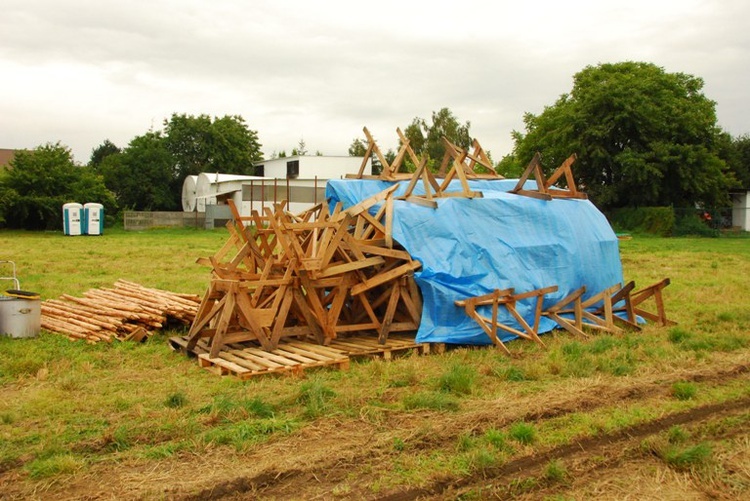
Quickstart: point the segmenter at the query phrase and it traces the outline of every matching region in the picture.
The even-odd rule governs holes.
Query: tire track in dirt
[[[673,426],[693,423],[750,409],[750,396],[737,400],[703,406],[672,414],[650,421],[626,428],[615,433],[586,438],[545,451],[513,460],[499,467],[486,469],[474,475],[455,480],[437,482],[428,488],[413,489],[380,497],[377,501],[409,501],[424,497],[436,497],[451,491],[465,491],[473,486],[486,485],[492,479],[536,470],[553,460],[570,459],[574,457],[592,456],[597,454],[603,449],[616,446],[623,450],[622,443],[637,441],[649,436],[657,434]]]
[[[537,409],[515,412],[506,408],[500,409],[502,403],[484,407],[478,411],[457,416],[452,425],[436,430],[428,435],[415,437],[410,440],[410,447],[424,450],[437,449],[456,440],[458,436],[469,430],[476,435],[482,434],[486,429],[504,427],[518,421],[536,421],[550,419],[576,412],[589,411],[608,405],[615,401],[633,401],[670,394],[672,383],[679,381],[704,382],[725,381],[739,377],[750,372],[750,364],[742,364],[727,368],[720,368],[710,371],[680,372],[669,374],[657,379],[639,381],[630,386],[614,389],[604,385],[592,387],[585,393],[550,405],[537,405]],[[352,470],[343,466],[387,460],[393,453],[392,442],[378,444],[374,443],[372,447],[358,447],[354,450],[340,450],[338,455],[321,458],[309,467],[285,469],[269,468],[256,475],[240,477],[219,482],[195,494],[183,497],[183,501],[215,500],[252,494],[267,497],[284,496],[291,492],[303,493],[312,482],[322,488],[327,485],[333,488],[350,476]],[[419,489],[393,494],[393,498],[387,496],[381,499],[407,500],[427,495],[432,496],[450,487],[456,488],[461,486],[463,481],[479,481],[471,476],[461,480],[451,480],[444,484],[439,482],[427,490]],[[501,475],[512,472],[517,462],[521,469],[528,464],[538,464],[532,458],[539,455],[538,463],[544,463],[555,457],[549,454],[562,454],[568,451],[579,451],[583,441],[527,458],[519,458],[503,465]],[[600,436],[596,440],[622,440],[616,435]]]

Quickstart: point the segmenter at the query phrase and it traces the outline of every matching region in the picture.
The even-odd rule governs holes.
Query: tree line
[[[703,79],[683,73],[669,73],[652,63],[626,62],[588,66],[573,76],[573,88],[537,114],[525,113],[523,131],[512,131],[513,150],[494,164],[496,171],[506,177],[518,177],[537,151],[548,174],[574,152],[578,157],[573,169],[580,187],[601,210],[640,206],[713,207],[728,205],[730,189],[750,189],[750,135],[732,136],[717,125],[716,104],[703,93]],[[103,203],[109,215],[122,210],[179,210],[182,184],[186,176],[206,171],[254,175],[254,164],[263,158],[257,131],[251,130],[240,115],[217,117],[173,114],[159,131],[150,130],[121,148],[107,140],[93,150],[87,165],[76,165],[69,148],[58,143],[39,146],[35,150],[18,152],[5,172],[0,172],[0,226],[33,229],[58,229],[61,225],[61,206],[69,201],[94,201]],[[417,155],[427,155],[429,168],[437,170],[444,154],[443,136],[461,148],[469,149],[472,139],[469,121],[461,122],[449,108],[433,112],[429,121],[416,116],[402,131]],[[347,151],[353,156],[364,156],[368,146],[363,138],[354,138]],[[302,139],[291,154],[307,154],[307,147]],[[396,154],[390,149],[384,156],[391,163]],[[377,172],[380,167],[377,157],[373,157],[373,169]],[[287,156],[283,150],[271,157]],[[407,158],[406,169],[415,168]]]

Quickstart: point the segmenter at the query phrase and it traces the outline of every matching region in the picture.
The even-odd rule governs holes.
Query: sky
[[[539,113],[572,87],[573,75],[587,66],[625,61],[643,61],[704,79],[704,95],[716,102],[718,125],[734,136],[750,133],[750,63],[750,3],[745,0],[701,0],[433,1],[159,0],[2,0],[0,20],[0,148],[24,149],[57,142],[70,148],[77,163],[88,163],[92,150],[108,139],[120,147],[151,130],[160,130],[172,114],[223,116],[239,114],[258,135],[266,158],[282,151],[289,153],[303,140],[310,154],[345,155],[354,138],[364,138],[363,127],[367,127],[383,151],[398,148],[396,128],[404,129],[417,117],[430,121],[432,113],[448,107],[461,122],[470,122],[470,133],[496,161],[512,151],[511,132],[524,130],[523,113]]]

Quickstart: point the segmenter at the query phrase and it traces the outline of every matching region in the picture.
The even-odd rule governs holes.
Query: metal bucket
[[[39,335],[41,328],[41,299],[27,299],[12,297],[8,297],[0,295],[0,335],[7,335],[13,338],[32,338]]]

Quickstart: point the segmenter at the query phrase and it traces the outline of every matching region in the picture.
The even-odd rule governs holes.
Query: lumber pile
[[[265,351],[275,351],[281,339],[291,337],[311,340],[324,346],[340,335],[357,332],[375,334],[383,345],[391,332],[417,330],[421,317],[421,296],[412,274],[420,265],[392,239],[394,185],[344,211],[339,205],[331,211],[326,203],[319,204],[310,210],[296,215],[286,212],[284,201],[272,210],[267,207],[262,215],[254,210],[251,217],[242,217],[230,200],[234,220],[227,225],[231,236],[215,256],[197,261],[212,268],[212,277],[188,336],[187,351],[192,350],[201,339],[208,338],[211,358],[216,357],[226,344],[256,340]]]
[[[41,305],[41,326],[48,331],[63,335],[72,340],[84,340],[91,343],[130,340],[141,341],[169,324],[177,324],[190,325],[194,318],[201,298],[196,295],[175,293],[158,289],[144,287],[136,283],[120,279],[110,288],[90,289],[80,298],[65,294],[58,299],[45,300]]]

